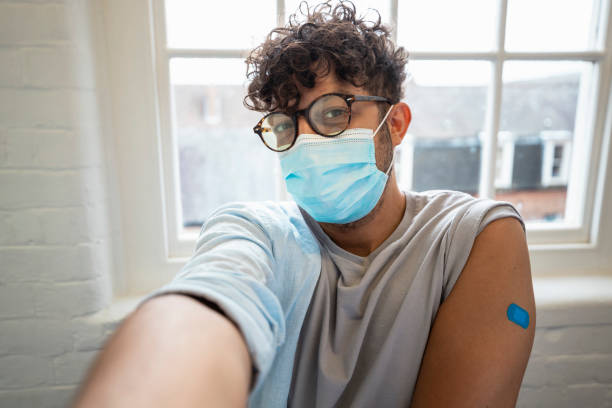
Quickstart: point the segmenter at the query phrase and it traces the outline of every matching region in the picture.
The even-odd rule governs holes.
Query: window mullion
[[[595,36],[595,38],[591,37],[595,49],[607,51],[606,46],[611,44],[606,44],[606,39],[609,29],[609,24],[611,23],[612,5],[612,0],[602,0],[596,3],[598,5],[593,10],[593,16],[592,21],[598,18],[598,32],[591,32],[591,36]]]
[[[189,49],[171,48],[167,48],[166,53],[169,58],[245,58],[249,54],[249,50],[243,49]]]
[[[590,60],[595,61],[603,59],[606,54],[602,51],[583,51],[539,52],[504,52],[503,54],[505,60],[513,59],[520,60],[535,60],[539,61],[546,60],[573,60],[577,61]]]
[[[285,23],[285,11],[286,9],[285,4],[285,0],[276,0],[277,16],[277,26],[282,27]]]
[[[276,194],[278,198],[282,201],[290,201],[291,199],[285,185],[285,181],[281,169],[280,164],[280,160],[275,160],[274,167],[274,171],[275,175],[274,177],[276,189]],[[287,21],[286,18],[286,0],[277,0],[277,12],[278,10],[277,20],[278,26],[281,27],[285,25]]]
[[[592,128],[593,141],[591,145],[591,158],[595,163],[585,175],[587,183],[585,196],[587,200],[592,197],[590,207],[585,210],[585,221],[590,223],[590,232],[589,242],[596,243],[601,239],[599,235],[603,208],[602,204],[606,180],[606,167],[611,159],[608,155],[610,140],[610,135],[612,131],[612,11],[612,1],[604,0],[600,6],[602,11],[597,41],[597,45],[605,51],[605,58],[596,65],[595,74],[591,78],[596,78],[597,84],[593,86],[595,95],[591,100],[598,112],[594,117]]]
[[[398,0],[391,0],[391,11],[390,9],[391,16],[392,38],[394,44],[397,44],[397,34],[398,28],[397,30],[398,18]]]
[[[505,60],[515,59],[522,60],[576,60],[580,61],[587,60],[595,61],[602,60],[605,56],[605,51],[572,51],[550,52],[508,52],[504,51],[502,55]],[[461,51],[457,52],[439,51],[416,51],[410,53],[410,60],[495,60],[500,53],[496,51],[470,52],[465,52]]]
[[[166,234],[167,238],[165,242],[166,250],[165,258],[169,258],[176,255],[180,250],[179,234],[182,228],[180,221],[182,211],[180,189],[177,181],[178,173],[178,154],[172,130],[172,107],[169,63],[171,56],[168,51],[167,44],[165,9],[163,0],[156,0],[152,2],[153,10],[154,61],[157,80],[155,84],[159,141],[161,148],[161,170],[163,182],[161,188],[164,199],[164,210]]]
[[[581,61],[585,60],[594,61],[598,61],[605,58],[605,51],[569,51],[567,52],[504,52],[503,56],[505,60],[515,59],[524,60],[576,60]],[[244,49],[197,49],[166,48],[160,47],[161,52],[171,58],[244,58],[249,54],[250,50]],[[451,52],[437,51],[433,52],[421,51],[410,52],[410,60],[494,60],[498,58],[499,52]]]
[[[502,84],[503,74],[505,34],[507,7],[507,0],[499,0],[498,7],[497,32],[496,57],[493,63],[492,78],[492,83],[489,89],[487,101],[487,111],[486,128],[483,139],[481,142],[481,158],[480,177],[479,196],[485,198],[493,198],[495,194],[495,184],[497,141],[501,111]]]

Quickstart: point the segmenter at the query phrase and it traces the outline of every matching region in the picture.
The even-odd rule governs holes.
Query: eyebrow
[[[327,92],[326,92],[318,96],[308,103],[305,107],[301,108],[296,108],[297,111],[304,109],[305,109],[315,100],[324,95],[332,93],[337,93],[344,94],[353,95],[354,93],[346,88],[340,88],[335,90]]]

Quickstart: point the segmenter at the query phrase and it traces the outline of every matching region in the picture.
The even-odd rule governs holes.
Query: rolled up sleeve
[[[149,294],[141,300],[140,304],[153,297],[169,293],[183,293],[213,302],[234,322],[243,335],[253,362],[256,375],[251,392],[259,387],[271,367],[277,349],[285,340],[285,323],[284,314],[278,295],[280,284],[275,274],[276,264],[273,243],[269,230],[248,206],[248,203],[236,203],[225,204],[214,211],[203,226],[197,241],[195,250],[193,255],[171,282]]]

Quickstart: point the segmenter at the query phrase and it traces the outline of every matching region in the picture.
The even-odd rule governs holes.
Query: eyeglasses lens
[[[311,107],[309,111],[309,121],[315,132],[325,136],[336,136],[345,130],[348,126],[350,115],[350,109],[344,98],[336,95],[328,95],[318,99]],[[283,113],[277,112],[266,116],[261,125],[261,135],[266,145],[272,149],[278,151],[282,151],[288,149],[292,144],[296,135],[295,125],[291,117]]]
[[[283,113],[272,113],[265,118],[261,126],[262,129],[261,134],[264,141],[268,147],[278,151],[286,150],[292,143],[295,136],[295,130],[293,121],[291,117]]]
[[[323,135],[328,136],[334,136],[345,130],[348,125],[350,114],[349,106],[343,97],[335,95],[327,95],[317,100],[310,109],[309,118],[314,130]]]

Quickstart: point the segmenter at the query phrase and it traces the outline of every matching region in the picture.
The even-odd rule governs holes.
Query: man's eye
[[[281,124],[274,126],[274,132],[277,133],[282,133],[282,132],[286,131],[292,127],[292,124],[288,123],[281,123]]]
[[[324,117],[326,119],[333,119],[342,116],[346,114],[346,110],[344,109],[339,108],[335,109],[331,109],[325,112]]]

